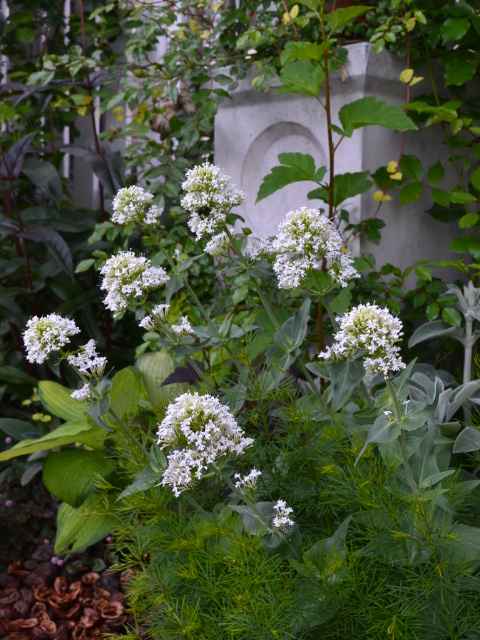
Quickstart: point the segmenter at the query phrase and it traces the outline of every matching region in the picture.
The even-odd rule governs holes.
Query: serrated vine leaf
[[[334,195],[333,202],[334,206],[338,206],[347,199],[364,193],[370,189],[374,184],[372,180],[368,178],[369,172],[365,171],[366,172],[359,172],[340,174],[334,176]]]
[[[336,31],[353,21],[372,9],[371,7],[365,6],[356,6],[352,7],[338,9],[324,16],[327,23],[332,32]]]
[[[325,75],[323,69],[317,64],[308,59],[303,59],[289,63],[281,70],[280,77],[283,85],[276,90],[276,93],[291,93],[316,97],[325,80]]]
[[[374,97],[365,97],[345,105],[339,110],[339,118],[342,124],[346,136],[350,137],[355,129],[369,125],[374,125],[381,126],[392,129],[396,131],[402,131],[417,130],[417,127],[411,119],[398,107],[388,105],[383,101],[379,101]]]
[[[296,153],[281,153],[278,158],[282,165],[273,167],[270,173],[264,179],[258,191],[256,203],[282,188],[293,183],[303,181],[309,181],[320,182],[323,178],[326,172],[326,167],[321,167],[316,171],[314,158],[308,154]]]

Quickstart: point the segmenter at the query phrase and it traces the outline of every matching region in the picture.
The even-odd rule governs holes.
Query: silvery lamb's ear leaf
[[[458,436],[454,444],[453,449],[453,453],[466,453],[479,450],[480,448],[480,431],[477,430],[471,427],[466,427]]]
[[[442,320],[439,320],[430,322],[423,325],[416,330],[411,337],[408,344],[409,348],[413,347],[421,342],[442,336],[446,337],[449,336],[463,343],[465,337],[465,333],[463,329],[449,325]]]
[[[450,421],[453,416],[460,407],[471,398],[471,396],[479,392],[480,392],[480,382],[475,380],[462,385],[453,391],[446,414],[446,422]]]

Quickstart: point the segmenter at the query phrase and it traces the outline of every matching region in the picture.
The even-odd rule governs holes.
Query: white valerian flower
[[[169,310],[170,306],[169,304],[159,304],[154,307],[151,311],[152,315],[147,315],[139,321],[139,326],[144,329],[148,331],[153,331],[157,328],[158,320],[165,320]]]
[[[358,350],[365,350],[367,355],[364,362],[366,369],[385,376],[391,371],[396,371],[406,368],[399,354],[400,349],[396,344],[403,334],[401,321],[386,310],[381,308],[374,304],[367,303],[358,306],[342,317],[336,317],[340,327],[335,335],[333,344],[318,356],[327,360],[339,361],[348,357]]]
[[[286,502],[282,500],[278,500],[273,508],[277,512],[272,521],[274,527],[281,530],[285,529],[287,527],[292,526],[296,523],[288,517],[293,511],[293,509],[286,506]]]
[[[222,456],[237,457],[254,442],[252,438],[247,438],[228,408],[213,396],[187,392],[179,397],[168,406],[165,417],[158,427],[158,443],[162,449],[169,446],[174,449],[167,455],[168,465],[161,482],[162,486],[171,485],[176,496],[199,480],[208,466],[219,460]]]
[[[221,233],[213,236],[207,243],[205,247],[205,252],[215,257],[219,257],[225,254],[230,244],[230,240],[225,232]]]
[[[86,402],[92,400],[93,398],[92,392],[89,383],[85,383],[80,389],[74,391],[70,394],[72,398],[78,401],[82,402]]]
[[[139,186],[132,186],[127,188],[123,188],[118,191],[112,202],[113,212],[111,219],[115,223],[123,225],[131,223],[149,225],[153,225],[157,224],[163,211],[157,205],[152,205],[148,211],[145,211],[146,207],[151,204],[154,196]]]
[[[181,186],[186,193],[181,202],[182,207],[191,214],[188,222],[188,226],[198,239],[214,234],[222,228],[225,224],[227,214],[233,207],[241,205],[245,199],[245,194],[231,183],[231,179],[218,167],[207,162],[186,172],[186,179]]]
[[[100,288],[107,291],[104,303],[107,308],[117,313],[125,310],[132,299],[144,297],[148,293],[158,288],[170,279],[163,267],[152,267],[150,260],[144,257],[137,257],[132,251],[126,251],[113,256],[107,260],[100,272],[104,277]]]
[[[248,236],[248,242],[247,251],[251,259],[264,258],[269,256],[272,252],[272,238],[265,235],[261,236],[257,236],[253,234]]]
[[[320,210],[303,207],[298,210],[289,212],[284,220],[279,226],[278,233],[272,242],[272,251],[277,254],[273,267],[278,279],[279,288],[292,289],[299,288],[307,276],[309,271],[313,269],[321,269],[323,260],[325,260],[327,271],[336,285],[345,287],[351,279],[359,276],[353,265],[353,258],[343,250],[343,240],[336,228]]]
[[[186,335],[194,335],[194,331],[191,325],[187,316],[183,316],[177,324],[171,325],[172,331],[179,337]]]
[[[257,470],[258,469],[253,468],[250,473],[242,477],[240,474],[236,473],[233,477],[238,480],[235,484],[236,488],[242,491],[245,489],[255,489],[257,482],[257,478],[261,475],[261,471]]]
[[[101,376],[105,368],[107,362],[107,358],[98,356],[96,349],[96,344],[94,339],[90,339],[76,354],[70,354],[66,357],[69,364],[76,367],[79,371],[85,375],[97,378]]]
[[[70,336],[74,335],[80,332],[74,321],[54,313],[43,317],[39,317],[35,316],[28,321],[26,330],[23,335],[24,344],[26,349],[26,357],[29,362],[41,364],[45,361],[50,353],[57,351],[70,342]]]

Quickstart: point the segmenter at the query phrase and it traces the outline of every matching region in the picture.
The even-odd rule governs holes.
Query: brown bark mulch
[[[105,570],[100,573],[91,571],[80,576],[70,576],[59,566],[46,561],[41,563],[33,570],[26,569],[21,561],[17,560],[9,565],[7,572],[0,574],[0,638],[7,640],[25,640],[34,639],[57,640],[100,640],[105,633],[124,634],[135,629],[137,634],[142,638],[145,630],[141,625],[138,629],[133,616],[127,614],[125,608],[125,588],[132,574],[130,569],[115,575]]]

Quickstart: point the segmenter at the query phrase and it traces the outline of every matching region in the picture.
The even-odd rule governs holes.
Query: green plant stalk
[[[414,479],[408,459],[408,454],[405,436],[404,432],[401,429],[398,440],[401,456],[407,480],[413,495],[418,495],[418,489]],[[403,418],[394,385],[389,378],[385,377],[386,386],[390,397],[394,405],[396,421],[400,424]]]
[[[469,383],[471,379],[473,348],[476,341],[475,337],[473,333],[473,319],[467,316],[469,314],[465,314],[465,341],[464,345],[465,351],[464,356],[463,379],[463,384]]]
[[[291,344],[290,340],[283,331],[271,308],[271,307],[262,290],[261,285],[258,279],[254,277],[252,278],[255,290],[260,299],[265,310],[268,316],[279,335],[282,342],[286,348],[289,348]],[[305,377],[314,394],[318,394],[319,390],[304,363],[299,359],[297,362],[300,370]],[[241,261],[244,266],[248,264],[233,236],[227,226],[225,226],[225,232]]]

